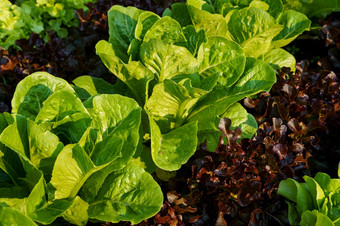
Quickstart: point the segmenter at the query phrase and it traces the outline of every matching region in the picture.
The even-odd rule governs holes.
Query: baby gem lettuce
[[[50,224],[60,217],[73,224],[84,225],[89,221],[115,222],[124,221],[130,221],[135,224],[156,214],[161,208],[163,201],[163,195],[161,190],[150,174],[143,169],[141,162],[137,159],[138,155],[137,150],[140,143],[139,130],[141,122],[141,107],[133,99],[116,94],[109,94],[93,95],[82,102],[75,90],[79,92],[80,88],[73,87],[61,78],[57,78],[45,72],[37,72],[27,77],[18,84],[12,102],[12,114],[6,113],[0,114],[0,221],[6,225],[15,224],[27,225]]]

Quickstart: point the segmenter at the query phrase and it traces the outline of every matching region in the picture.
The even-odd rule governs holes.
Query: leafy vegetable
[[[299,0],[298,1],[292,0],[283,0],[285,10],[286,9],[292,9],[303,13],[307,15],[309,18],[314,17],[321,17],[319,16],[325,17],[329,14],[340,10],[340,5],[339,1],[335,0],[311,0],[307,1]]]
[[[304,15],[294,11],[283,11],[282,1],[250,1],[244,5],[235,5],[219,1],[190,0],[187,4],[176,3],[160,17],[150,12],[129,7],[113,6],[108,14],[110,29],[110,37],[108,41],[97,42],[96,50],[106,67],[122,81],[128,88],[127,96],[134,98],[145,111],[149,118],[149,123],[143,124],[142,137],[151,137],[151,147],[152,159],[159,168],[167,170],[176,170],[189,159],[197,145],[205,141],[210,144],[208,148],[212,151],[219,132],[218,124],[222,116],[235,117],[233,126],[240,126],[246,130],[245,137],[252,137],[257,127],[255,122],[240,105],[234,105],[237,101],[262,91],[269,91],[272,85],[276,81],[275,72],[269,65],[276,69],[283,66],[294,68],[295,60],[293,56],[278,47],[285,46],[310,26],[310,22]],[[233,111],[243,113],[237,121],[237,116],[232,114]],[[89,92],[93,92],[93,88],[81,86]],[[112,93],[111,89],[99,91],[103,93]],[[190,145],[184,142],[191,139]],[[197,136],[198,140],[192,138]]]
[[[68,32],[63,26],[64,25],[69,27],[78,25],[78,21],[73,11],[77,9],[86,9],[85,4],[95,0],[83,0],[79,1],[75,0],[56,0],[52,1],[30,0],[19,0],[14,4],[7,0],[3,0],[0,4],[0,10],[1,14],[0,19],[0,46],[6,49],[11,46],[15,45],[15,41],[22,38],[28,38],[31,33],[41,33],[48,40],[48,35],[47,31],[53,30],[62,38],[67,36]]]
[[[304,176],[305,183],[299,183],[292,179],[288,179],[281,182],[277,193],[296,203],[296,207],[293,203],[288,204],[290,217],[289,220],[292,225],[296,225],[299,218],[301,219],[300,225],[336,225],[340,220],[340,207],[339,203],[340,193],[340,179],[331,179],[327,174],[318,172],[314,178],[314,179],[308,176]]]
[[[38,72],[31,75],[18,84],[12,103],[12,114],[5,113],[0,115],[0,169],[8,176],[9,180],[0,179],[1,186],[0,207],[0,217],[3,222],[12,222],[14,217],[28,225],[35,225],[33,221],[43,224],[51,224],[57,217],[62,217],[71,223],[81,225],[89,221],[110,221],[115,223],[124,220],[129,220],[134,224],[152,216],[158,212],[163,202],[163,195],[158,185],[148,173],[144,171],[140,164],[135,165],[130,162],[138,161],[133,158],[140,143],[139,129],[141,122],[141,109],[133,99],[115,94],[109,94],[97,95],[96,85],[82,82],[88,77],[76,80],[76,83],[89,89],[89,93],[96,95],[89,97],[84,103],[80,100],[72,86],[62,79],[54,77],[47,73]],[[101,80],[94,80],[93,83],[106,84]]]

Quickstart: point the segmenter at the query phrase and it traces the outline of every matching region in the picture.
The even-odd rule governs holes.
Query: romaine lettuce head
[[[78,95],[88,91],[80,87],[76,88],[62,79],[53,76],[45,72],[37,72],[27,77],[18,84],[12,102],[12,114],[6,113],[0,115],[0,216],[1,222],[12,222],[14,217],[24,225],[51,224],[56,218],[61,217],[73,224],[84,225],[88,221],[101,221],[117,223],[122,220],[128,220],[135,224],[156,214],[160,209],[163,202],[163,195],[161,189],[151,175],[142,168],[133,157],[140,145],[141,108],[135,100],[116,94],[96,94],[96,87],[86,86],[89,92],[94,94],[82,102]],[[76,83],[83,85],[82,79],[78,79]],[[94,80],[100,84],[106,84],[101,80]]]

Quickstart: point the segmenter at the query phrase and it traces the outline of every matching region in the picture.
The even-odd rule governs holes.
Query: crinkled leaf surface
[[[73,143],[77,143],[80,139],[85,131],[89,126],[92,120],[86,109],[79,98],[74,94],[67,91],[57,91],[47,98],[43,106],[37,116],[35,122],[39,124],[43,123],[45,126],[49,125],[52,132],[58,136],[61,141],[65,144]]]
[[[143,64],[151,71],[155,74],[155,78],[160,82],[164,81],[166,79],[170,79],[178,75],[185,74],[191,74],[197,71],[198,64],[196,58],[184,47],[173,45],[167,44],[161,41],[153,39],[152,42],[144,43],[141,46],[140,55],[140,59]]]
[[[136,224],[143,220],[156,214],[161,208],[163,201],[163,194],[158,184],[153,180],[152,176],[139,167],[137,166],[129,165],[122,170],[111,173],[105,180],[101,187],[97,196],[94,201],[90,204],[88,212],[90,218],[105,221],[116,223],[122,220],[129,221],[133,224]]]
[[[170,129],[176,128],[182,125],[182,124],[201,96],[205,94],[204,90],[195,89],[190,86],[186,87],[183,85],[174,82],[170,80],[166,80],[162,83],[159,83],[154,87],[153,92],[146,105],[147,110],[157,122],[160,126],[162,133],[166,133],[170,131]]]
[[[105,95],[96,96],[84,103],[93,118],[92,127],[96,129],[100,132],[102,139],[101,141],[96,143],[93,152],[89,154],[93,162],[97,166],[102,165],[117,159],[114,163],[118,169],[122,168],[135,153],[139,140],[139,128],[141,121],[141,109],[133,99],[117,95]]]
[[[228,29],[230,34],[234,41],[235,41],[242,46],[245,54],[247,56],[257,57],[266,53],[270,49],[271,43],[273,38],[278,35],[283,28],[283,25],[278,25],[273,17],[265,11],[261,9],[257,8],[244,8],[236,11],[232,14],[228,23]]]
[[[153,24],[153,25],[146,33],[144,37],[143,42],[148,42],[153,39],[161,40],[165,43],[170,44],[174,44],[185,43],[186,41],[181,25],[175,20],[170,17],[167,17],[167,16],[162,18]]]
[[[246,61],[245,69],[239,80],[231,87],[227,89],[220,87],[215,87],[205,98],[198,102],[196,107],[189,115],[186,120],[189,121],[199,121],[198,128],[199,131],[213,131],[218,130],[217,125],[219,122],[219,116],[225,112],[231,105],[245,97],[250,96],[262,91],[269,91],[271,87],[276,81],[275,71],[266,63],[260,60],[254,58],[248,57]]]
[[[66,91],[60,90],[62,91],[57,91],[50,96],[46,99],[43,106],[36,117],[35,122],[39,124],[46,121],[53,122],[57,122],[61,120],[70,115],[77,113],[87,113],[86,109],[79,98],[73,93]]]
[[[199,72],[203,77],[207,77],[212,76],[217,73],[220,74],[219,83],[226,87],[229,87],[235,83],[239,78],[243,72],[245,65],[246,58],[241,47],[236,42],[230,41],[225,38],[216,36],[214,37],[209,37],[207,42],[203,43],[198,53],[199,68]]]

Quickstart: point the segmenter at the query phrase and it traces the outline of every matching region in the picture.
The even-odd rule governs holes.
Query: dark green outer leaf
[[[192,55],[196,57],[197,55],[197,53],[202,43],[206,42],[207,40],[207,38],[204,30],[202,29],[198,29],[197,32],[193,25],[189,25],[183,29],[183,32],[187,40],[187,43],[185,47],[189,48],[188,49],[192,54]]]
[[[114,5],[108,12],[109,33],[110,35],[109,42],[111,43],[114,50],[116,54],[124,63],[128,63],[128,58],[127,51],[129,47],[131,41],[135,38],[134,36],[138,18],[143,11],[138,9],[134,7],[125,7],[118,5]]]
[[[175,19],[181,26],[181,27],[185,27],[189,25],[192,25],[191,19],[187,8],[186,4],[182,3],[175,3],[171,5],[172,12],[171,13],[171,18]]]

